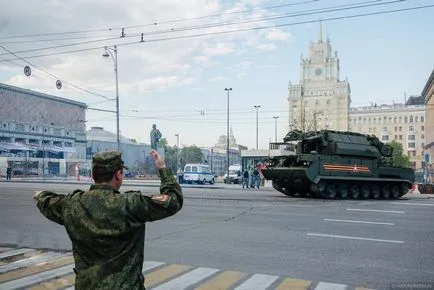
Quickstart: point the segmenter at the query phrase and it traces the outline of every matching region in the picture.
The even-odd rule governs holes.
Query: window
[[[398,127],[395,127],[395,132],[398,131]]]
[[[409,126],[409,131],[414,131],[414,126]]]
[[[196,166],[192,166],[192,172],[198,172],[198,168]]]
[[[408,138],[408,140],[415,140],[415,135],[409,135]]]
[[[418,116],[415,117],[415,122],[418,122]]]
[[[411,149],[415,149],[416,148],[415,143],[416,142],[409,142],[408,144],[408,148]]]
[[[382,135],[382,141],[388,141],[389,140],[389,136],[388,135],[384,135],[383,137]]]
[[[424,139],[425,138],[424,134],[421,134],[421,139]]]
[[[424,120],[424,117],[422,115],[421,117],[421,121],[423,124]]]
[[[413,123],[413,116],[410,116],[410,123]]]
[[[424,126],[422,124],[421,129],[421,131],[424,131]]]
[[[399,140],[402,140],[402,135],[399,135]]]

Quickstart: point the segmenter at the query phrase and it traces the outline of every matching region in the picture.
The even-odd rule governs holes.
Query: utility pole
[[[45,181],[45,148],[44,144],[45,134],[44,121],[42,121],[42,143],[41,141],[42,148],[42,168],[43,178]],[[44,118],[45,117],[41,116],[41,119],[44,120]]]
[[[180,165],[179,162],[180,164],[179,160],[180,162],[179,157],[179,150],[180,152],[179,147],[179,133],[175,134],[175,135],[177,138],[177,167]]]
[[[275,116],[273,117],[275,121],[275,141],[277,144],[277,120],[279,117],[280,116]]]
[[[262,106],[258,105],[255,105],[254,108],[256,108],[256,150],[258,150],[258,109]]]
[[[229,104],[230,90],[231,92],[232,88],[225,88],[225,89],[227,92],[227,153],[227,177],[229,181],[229,178],[229,144],[230,146],[229,141]]]
[[[117,50],[117,46],[114,46],[114,48],[111,48],[106,46],[105,48],[105,52],[102,57],[107,57],[111,56],[114,62],[114,68],[116,80],[116,113],[117,139],[117,150],[120,151],[120,138],[119,117],[119,99],[118,78],[118,71]],[[112,49],[114,52],[114,57],[111,51]]]

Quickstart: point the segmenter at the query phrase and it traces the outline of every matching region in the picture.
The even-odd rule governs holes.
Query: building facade
[[[426,137],[425,148],[424,148],[428,161],[427,163],[432,164],[434,163],[433,158],[434,160],[434,69],[427,81],[425,86],[422,92],[422,95],[424,99],[424,103],[426,107]]]
[[[227,164],[227,139],[226,135],[221,135],[218,140],[217,144],[210,148],[201,148],[202,152],[204,156],[204,162],[210,165],[211,172],[218,176],[223,176],[226,174],[228,165]],[[229,166],[235,164],[241,164],[241,151],[247,149],[247,147],[242,145],[237,144],[236,140],[234,136],[232,128],[231,127],[229,137]]]
[[[94,154],[101,151],[117,151],[117,136],[114,132],[105,131],[103,127],[92,127],[87,132],[87,159],[91,160]],[[141,163],[145,163],[146,157],[151,158],[150,152],[151,148],[149,144],[139,143],[133,141],[123,136],[120,136],[120,152],[122,152],[122,158],[126,166],[132,168],[137,168]],[[158,148],[158,152],[164,157],[164,152],[163,148]]]
[[[0,172],[4,172],[7,166],[11,164],[14,175],[28,175],[65,174],[69,167],[68,162],[75,162],[86,159],[86,131],[85,127],[86,111],[87,104],[4,84],[0,84]]]
[[[336,50],[333,54],[330,40],[323,41],[322,34],[322,29],[320,26],[319,38],[316,43],[311,42],[309,46],[309,54],[307,58],[300,57],[300,84],[293,84],[289,83],[288,91],[289,119],[289,129],[298,129],[304,131],[325,129],[346,131],[348,128],[348,117],[351,99],[350,98],[350,86],[347,80],[340,80],[340,65]]]
[[[408,155],[412,163],[412,167],[415,169],[421,168],[423,157],[423,148],[426,144],[426,135],[427,131],[425,127],[425,105],[410,105],[406,104],[384,105],[378,105],[373,104],[370,106],[351,108],[348,121],[349,125],[349,131],[359,132],[365,134],[372,134],[378,137],[382,142],[387,143],[394,140],[402,144],[404,154]]]

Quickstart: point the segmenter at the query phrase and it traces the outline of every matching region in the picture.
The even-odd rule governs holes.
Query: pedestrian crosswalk
[[[321,290],[369,290],[366,288],[350,285],[308,280],[257,273],[249,273],[205,267],[195,267],[186,265],[170,264],[154,261],[145,261],[143,265],[146,289],[161,290],[179,290],[183,289],[206,290],[223,289],[232,290],[300,290],[304,289]],[[73,290],[75,277],[73,270],[74,264],[72,253],[26,248],[0,247],[0,290],[26,289],[35,290],[52,289]]]

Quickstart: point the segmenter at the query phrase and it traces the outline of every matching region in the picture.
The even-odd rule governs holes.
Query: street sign
[[[25,66],[24,71],[24,72],[26,76],[30,76],[31,74],[31,68],[29,66]]]
[[[59,90],[60,88],[61,90],[62,84],[60,80],[57,80],[56,82],[56,86]]]

